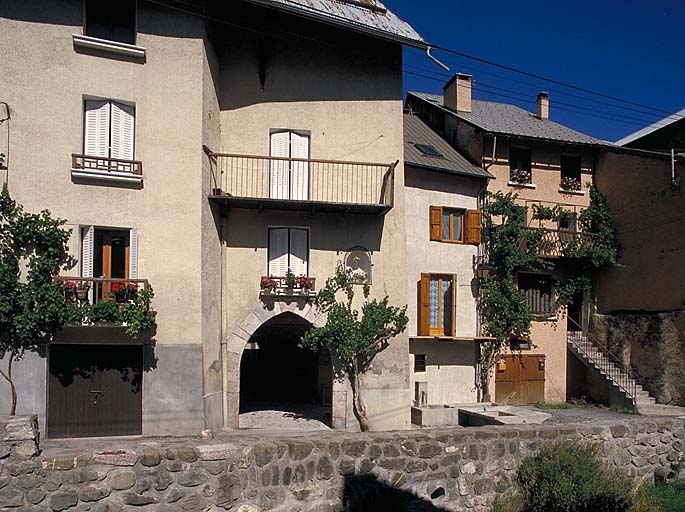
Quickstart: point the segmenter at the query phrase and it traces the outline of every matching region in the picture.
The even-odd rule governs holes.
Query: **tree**
[[[353,306],[355,294],[351,269],[345,269],[339,261],[334,276],[330,277],[314,299],[314,303],[322,312],[327,314],[327,320],[325,325],[311,329],[301,338],[300,347],[315,350],[325,347],[336,357],[341,366],[340,370],[349,378],[353,393],[353,410],[362,431],[369,431],[369,423],[365,406],[361,394],[361,377],[369,368],[375,356],[387,347],[391,339],[404,331],[407,325],[406,305],[401,308],[389,305],[389,299],[387,295],[381,300],[369,300],[370,289],[368,285],[363,286],[364,302],[359,310]]]
[[[0,369],[0,374],[10,385],[12,402],[10,414],[16,414],[17,393],[12,374],[14,362],[21,359],[27,351],[35,350],[41,342],[49,340],[52,334],[68,321],[69,314],[62,286],[53,279],[65,265],[68,257],[67,243],[71,231],[63,228],[65,220],[52,218],[49,212],[45,210],[37,214],[28,213],[10,197],[6,185],[0,194],[0,358],[7,358],[7,370]]]

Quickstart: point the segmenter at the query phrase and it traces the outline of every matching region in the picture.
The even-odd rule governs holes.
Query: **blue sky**
[[[411,24],[428,41],[465,53],[651,107],[647,109],[591,96],[556,85],[549,84],[435,50],[434,54],[450,67],[450,73],[444,72],[417,50],[405,50],[404,75],[405,90],[440,93],[443,79],[458,71],[473,74],[475,83],[474,98],[513,103],[532,111],[536,94],[543,89],[550,93],[552,119],[600,138],[613,141],[665,116],[663,111],[672,112],[685,108],[685,0],[606,0],[557,2],[540,0],[469,2],[454,0],[384,0],[387,6]],[[582,98],[590,98],[642,112],[592,102]],[[410,73],[428,74],[432,79],[417,76]],[[563,95],[559,91],[582,97]]]

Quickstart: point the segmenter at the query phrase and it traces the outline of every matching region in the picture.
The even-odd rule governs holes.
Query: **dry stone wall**
[[[46,449],[40,456],[24,457],[12,452],[0,460],[0,510],[113,512],[125,510],[162,511],[333,512],[343,510],[343,498],[372,506],[377,501],[377,510],[488,511],[496,493],[510,489],[517,466],[525,456],[535,453],[542,445],[564,439],[574,439],[601,444],[606,461],[631,477],[651,479],[656,471],[675,468],[685,457],[685,429],[683,419],[647,419],[627,416],[625,421],[600,424],[518,426],[419,430],[365,434],[327,433],[261,438],[238,433],[213,441],[162,439],[142,442],[104,451],[70,448],[71,444]]]

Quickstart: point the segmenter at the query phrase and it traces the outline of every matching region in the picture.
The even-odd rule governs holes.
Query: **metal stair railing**
[[[568,321],[574,324],[581,329],[581,331],[568,331],[567,336],[568,343],[591,362],[601,371],[636,404],[637,398],[637,374],[630,366],[625,364],[610,352],[607,346],[597,341],[595,337],[590,337],[588,333],[582,331],[582,329],[576,322],[569,318]]]

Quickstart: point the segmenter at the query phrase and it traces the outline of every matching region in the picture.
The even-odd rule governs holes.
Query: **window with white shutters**
[[[308,254],[309,250],[308,235],[308,230],[300,228],[269,228],[269,235],[268,258],[268,271],[270,276],[279,277],[284,277],[289,269],[297,276],[308,276]]]
[[[135,121],[135,110],[132,106],[116,102],[104,100],[87,100],[85,104],[84,127],[84,155],[127,160],[133,160],[134,156]]]
[[[270,142],[270,157],[285,158],[281,160],[272,160],[270,168],[270,198],[282,199],[307,200],[309,196],[309,163],[304,161],[295,161],[286,159],[296,159],[307,160],[310,156],[310,136],[292,131],[279,131],[271,133]]]

